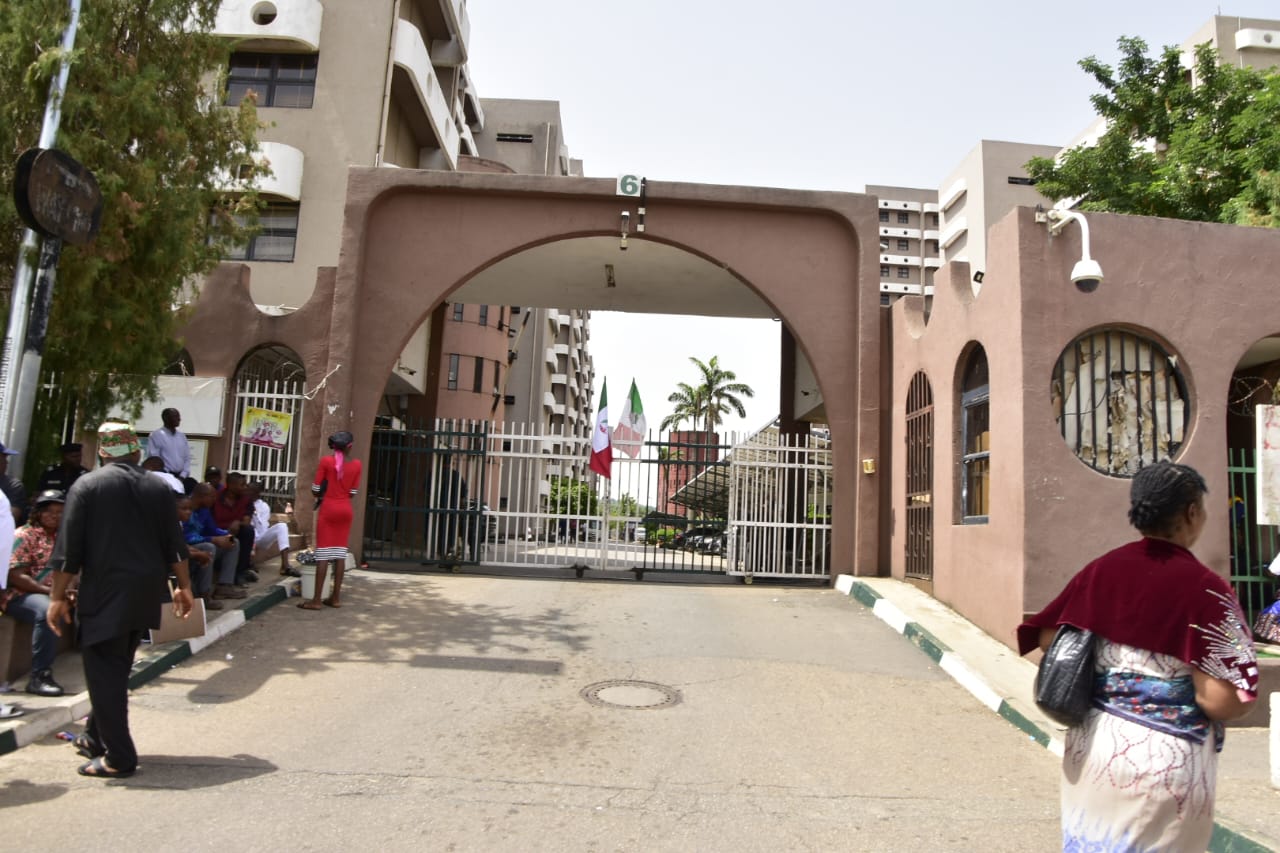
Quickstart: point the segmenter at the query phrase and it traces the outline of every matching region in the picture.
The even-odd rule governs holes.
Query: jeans
[[[7,605],[6,614],[22,622],[33,624],[32,649],[32,672],[40,672],[51,669],[57,652],[57,637],[47,623],[46,616],[51,601],[49,596],[41,593],[31,593],[16,595]]]
[[[212,567],[212,583],[218,585],[233,585],[236,581],[237,567],[239,552],[238,543],[229,549],[222,549],[210,543],[191,544],[188,548],[196,548],[213,555]],[[193,591],[195,584],[193,579]]]
[[[189,562],[189,568],[192,585],[193,596],[200,598],[207,597],[212,590],[213,580],[213,572],[217,559],[217,547],[211,543],[196,543],[189,546],[190,551],[198,551],[209,555],[212,559],[207,563],[202,565],[192,558]]]

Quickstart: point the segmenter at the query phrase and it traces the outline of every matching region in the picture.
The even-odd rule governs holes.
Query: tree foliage
[[[722,368],[718,361],[718,356],[714,356],[706,363],[695,357],[689,357],[701,375],[701,381],[696,387],[683,382],[677,384],[677,390],[667,398],[675,406],[674,411],[661,422],[660,429],[665,430],[676,427],[685,420],[691,421],[696,429],[701,428],[708,432],[714,431],[723,421],[723,417],[731,411],[744,418],[746,413],[742,398],[753,398],[754,390],[744,383],[738,382],[735,372]]]
[[[551,480],[551,488],[548,500],[548,509],[552,514],[563,515],[582,515],[593,516],[599,513],[599,499],[594,489],[586,482],[567,477],[553,476]]]
[[[1280,188],[1273,175],[1280,166],[1280,75],[1251,68],[1220,65],[1217,51],[1207,44],[1197,46],[1192,69],[1183,67],[1179,47],[1165,47],[1157,56],[1149,56],[1147,43],[1137,38],[1119,39],[1121,58],[1114,68],[1091,56],[1078,63],[1103,89],[1090,100],[1107,125],[1097,144],[1076,146],[1055,159],[1034,157],[1026,166],[1041,193],[1052,199],[1079,198],[1080,209],[1254,225],[1275,225]]]
[[[235,110],[221,107],[221,90],[231,44],[210,35],[219,0],[92,0],[83,6],[56,145],[94,171],[104,197],[101,232],[90,246],[65,248],[58,267],[43,373],[58,377],[59,395],[40,398],[31,443],[48,448],[59,440],[54,427],[74,400],[82,421],[92,425],[117,398],[132,406],[154,394],[154,379],[181,348],[175,337],[183,318],[175,308],[186,283],[211,269],[219,260],[218,244],[245,239],[246,233],[232,216],[254,213],[255,195],[226,196],[225,176],[237,174],[256,149],[257,120],[251,99]],[[66,0],[28,0],[0,4],[0,138],[6,146],[0,157],[0,183],[12,187],[14,163],[22,151],[38,143],[48,86],[62,59],[61,37],[70,16]],[[8,296],[23,230],[8,191],[0,199],[0,278]]]

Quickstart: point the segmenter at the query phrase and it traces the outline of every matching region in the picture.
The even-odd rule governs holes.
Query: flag
[[[607,396],[607,379],[602,385],[602,389],[596,421],[592,436],[589,468],[599,473],[603,476],[611,479],[612,451],[608,421]]]
[[[617,445],[619,450],[634,458],[638,456],[647,431],[647,424],[637,386],[633,379],[628,397],[612,435],[613,443]]]

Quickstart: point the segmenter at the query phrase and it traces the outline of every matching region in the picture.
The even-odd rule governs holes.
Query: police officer
[[[65,493],[81,475],[88,473],[87,469],[82,466],[82,444],[73,442],[63,444],[60,449],[63,458],[60,463],[48,466],[41,475],[37,488],[37,493],[55,489]]]

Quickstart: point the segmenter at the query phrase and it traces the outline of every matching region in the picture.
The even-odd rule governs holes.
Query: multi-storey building
[[[880,286],[882,303],[887,305],[894,296],[906,294],[931,294],[933,272],[939,265],[939,211],[936,191],[923,189],[868,185],[864,192],[878,197]]]
[[[260,133],[262,156],[270,168],[252,177],[266,202],[259,233],[243,246],[232,247],[227,259],[248,266],[252,301],[269,314],[287,314],[303,306],[315,291],[318,271],[338,264],[349,166],[510,172],[544,175],[582,175],[581,161],[569,159],[556,102],[479,99],[468,66],[469,23],[465,0],[417,0],[323,4],[314,0],[225,0],[216,19],[215,33],[237,41],[228,74],[227,105],[254,96],[264,128]],[[516,420],[588,435],[592,379],[586,312],[456,302],[443,304],[412,336],[387,379],[378,422],[384,426],[420,425],[428,415],[461,420]],[[300,383],[296,356],[277,346],[245,354],[237,379],[294,377]],[[232,466],[253,469],[253,460],[232,447]],[[555,350],[554,366],[539,354]],[[322,377],[306,376],[311,387]],[[525,325],[535,330],[524,339]]]

